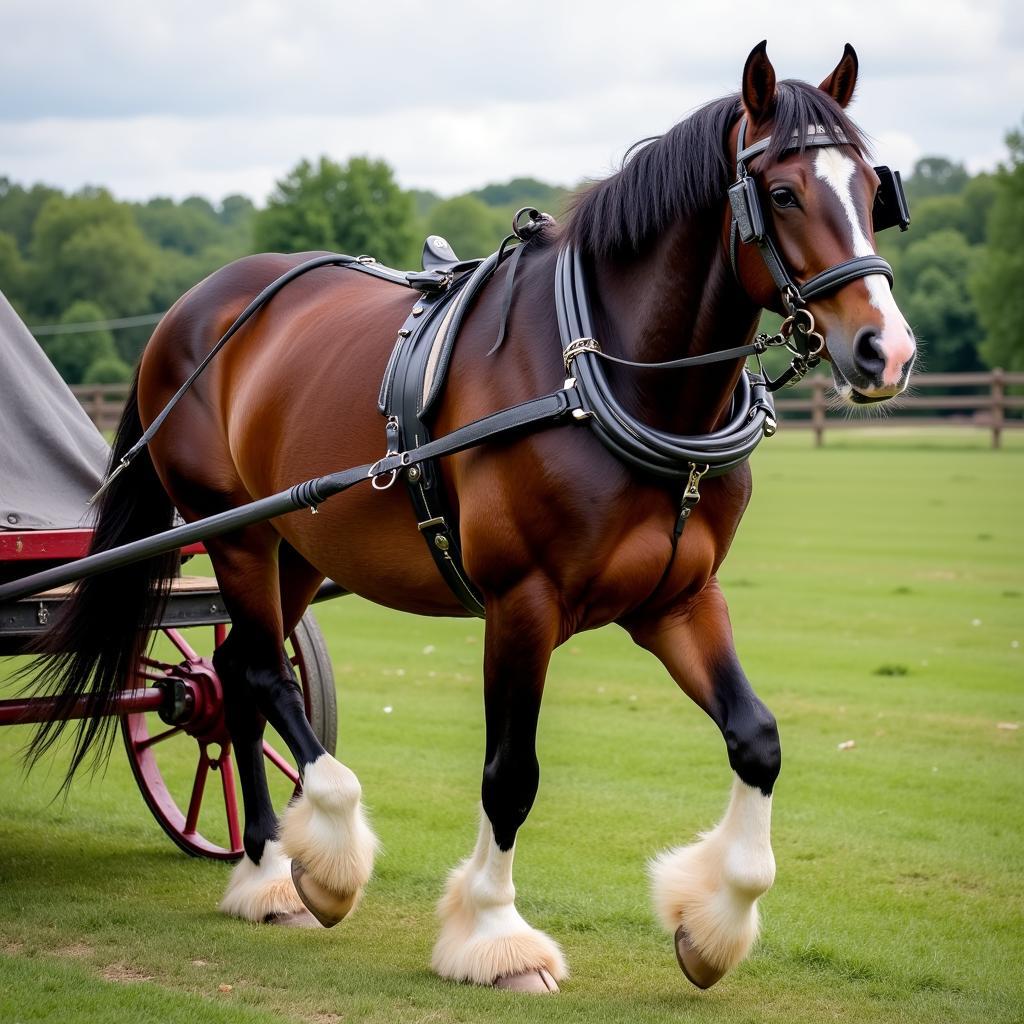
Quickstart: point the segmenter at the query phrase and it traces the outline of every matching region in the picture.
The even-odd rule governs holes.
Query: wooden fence
[[[74,385],[71,389],[97,428],[102,431],[114,431],[117,426],[130,390],[128,382],[121,384],[93,385]]]
[[[860,429],[882,426],[914,427],[953,426],[985,429],[991,432],[992,447],[1000,448],[1003,430],[1024,427],[1024,395],[1007,393],[1007,388],[1024,386],[1024,372],[1012,372],[996,369],[991,371],[967,373],[921,373],[913,376],[909,393],[900,396],[894,405],[887,407],[885,417],[850,415],[845,406],[836,409],[828,396],[832,381],[831,374],[819,373],[805,379],[796,386],[781,390],[776,397],[777,412],[788,428],[808,428],[813,430],[816,446],[823,445],[826,430],[855,428]]]
[[[1024,372],[1012,373],[997,369],[989,372],[949,374],[945,373],[924,373],[913,376],[911,394],[902,396],[884,418],[848,414],[845,409],[834,410],[828,397],[831,380],[830,374],[817,374],[777,394],[776,407],[787,428],[808,428],[814,431],[815,445],[822,445],[826,430],[855,428],[866,429],[877,426],[955,426],[979,428],[991,431],[993,447],[1000,447],[1003,430],[1024,427],[1024,395],[1007,393],[1007,388],[1024,386]],[[111,431],[116,428],[129,388],[128,384],[80,385],[72,388],[85,410],[100,430]]]

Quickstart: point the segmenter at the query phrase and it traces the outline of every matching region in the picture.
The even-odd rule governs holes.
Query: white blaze
[[[863,278],[868,290],[870,303],[882,314],[880,342],[885,361],[883,384],[890,387],[899,383],[904,367],[915,352],[914,342],[906,328],[903,317],[893,297],[887,279],[878,273]],[[860,223],[853,201],[850,187],[855,167],[854,162],[837,148],[827,147],[819,150],[814,163],[816,175],[834,191],[847,217],[851,231],[853,255],[857,257],[876,254]]]

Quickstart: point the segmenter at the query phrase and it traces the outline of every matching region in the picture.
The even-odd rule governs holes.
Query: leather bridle
[[[882,274],[892,287],[894,277],[891,265],[878,254],[854,257],[826,269],[800,284],[793,278],[768,229],[755,180],[747,169],[748,161],[766,151],[773,141],[769,136],[745,146],[747,119],[745,115],[740,120],[737,138],[736,177],[728,192],[732,216],[729,231],[729,260],[736,279],[743,286],[738,267],[737,251],[740,244],[756,244],[779,293],[787,316],[781,332],[794,358],[789,370],[774,382],[766,379],[770,390],[800,379],[808,370],[819,363],[825,346],[824,338],[816,329],[813,315],[807,307],[809,303],[835,292],[855,280],[874,274]],[[838,127],[828,130],[819,125],[811,125],[802,136],[794,135],[782,153],[810,147],[848,145],[850,141]]]

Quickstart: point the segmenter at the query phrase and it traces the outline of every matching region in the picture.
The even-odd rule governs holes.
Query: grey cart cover
[[[88,526],[91,512],[87,504],[104,476],[109,454],[109,447],[5,297],[0,292],[0,530],[48,530]]]

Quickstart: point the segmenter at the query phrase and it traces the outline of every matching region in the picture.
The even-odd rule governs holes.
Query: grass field
[[[688,986],[650,912],[644,869],[646,858],[716,822],[731,784],[723,743],[710,721],[681,695],[656,663],[613,628],[575,638],[555,655],[539,735],[543,782],[532,816],[520,835],[516,878],[523,915],[561,941],[574,973],[557,998],[537,999],[442,983],[426,969],[435,931],[434,908],[446,870],[470,850],[475,834],[482,739],[479,623],[406,618],[349,598],[319,608],[338,678],[342,757],[359,773],[384,849],[363,906],[333,931],[297,932],[235,923],[214,912],[229,868],[183,857],[148,816],[122,757],[115,756],[104,778],[76,784],[67,803],[50,803],[61,765],[23,781],[16,756],[25,730],[0,734],[0,1021],[329,1022],[614,1021],[772,1022],[1017,1021],[1024,1019],[1024,734],[1011,726],[1024,723],[1024,611],[1024,444],[1011,436],[1004,452],[989,452],[984,435],[831,434],[825,450],[812,450],[807,434],[781,435],[755,455],[755,496],[722,577],[747,673],[779,719],[784,756],[775,805],[776,887],[763,899],[764,935],[751,959],[706,994]]]

